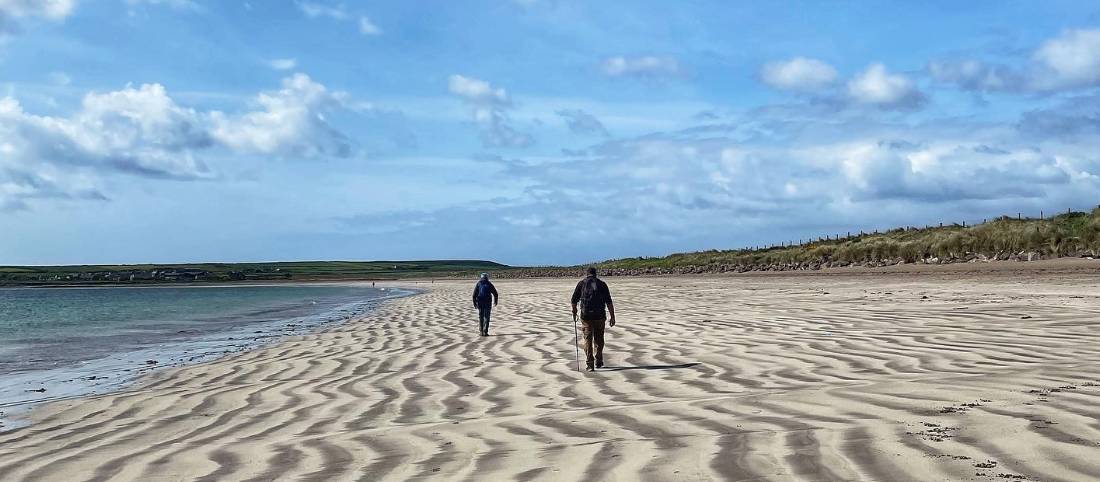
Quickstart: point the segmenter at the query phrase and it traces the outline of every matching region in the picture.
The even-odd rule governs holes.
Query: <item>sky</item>
[[[1100,203],[1100,3],[1074,1],[862,1],[808,2],[496,0],[492,1],[168,0],[0,0],[0,264],[50,264],[300,260],[487,259],[515,265],[576,264],[606,259],[774,244],[830,234],[944,222],[976,222],[999,215],[1091,209]]]

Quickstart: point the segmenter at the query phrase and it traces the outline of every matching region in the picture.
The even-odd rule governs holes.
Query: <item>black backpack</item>
[[[487,281],[479,281],[477,288],[477,295],[478,301],[484,303],[492,300],[492,285]]]
[[[584,281],[580,300],[582,316],[582,319],[590,320],[599,319],[605,317],[605,307],[606,301],[600,288],[601,281],[595,277],[591,277]]]

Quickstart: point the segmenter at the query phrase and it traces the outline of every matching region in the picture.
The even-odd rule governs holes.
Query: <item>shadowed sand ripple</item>
[[[607,370],[593,374],[577,372],[567,300],[572,280],[499,281],[503,304],[494,312],[493,337],[479,338],[467,283],[436,282],[426,294],[387,302],[369,315],[328,330],[201,365],[154,373],[130,390],[90,398],[55,402],[33,411],[31,426],[0,434],[0,480],[407,480],[416,478],[470,480],[1006,480],[1096,480],[1100,478],[1100,303],[1092,276],[924,275],[893,276],[779,276],[667,279],[610,279],[622,324],[608,331]]]

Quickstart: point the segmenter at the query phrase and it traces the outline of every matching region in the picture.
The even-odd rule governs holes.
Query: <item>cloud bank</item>
[[[103,93],[92,92],[85,95],[77,111],[68,116],[43,116],[26,112],[18,100],[9,96],[0,99],[0,171],[0,205],[22,208],[35,197],[107,199],[99,190],[97,180],[105,175],[120,174],[154,179],[195,180],[214,179],[217,175],[203,156],[262,154],[299,158],[331,156],[344,157],[351,154],[353,145],[346,136],[325,120],[325,114],[346,108],[347,94],[331,91],[302,73],[285,78],[281,90],[262,92],[253,99],[252,110],[231,114],[215,111],[202,112],[179,105],[161,84],[149,84]]]
[[[928,70],[933,78],[944,83],[953,84],[962,90],[985,92],[1030,93],[1050,93],[1072,91],[1100,86],[1100,29],[1069,29],[1052,38],[1045,41],[1032,51],[1028,57],[1014,64],[996,63],[973,59],[937,60],[929,63]]]

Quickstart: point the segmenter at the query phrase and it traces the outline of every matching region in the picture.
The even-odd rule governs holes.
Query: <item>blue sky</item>
[[[691,250],[748,246],[864,229],[981,219],[1007,213],[1090,208],[1100,203],[1100,6],[1090,2],[573,2],[558,0],[392,2],[152,0],[0,0],[0,264],[40,264],[328,259],[479,258],[514,264],[562,264]]]

